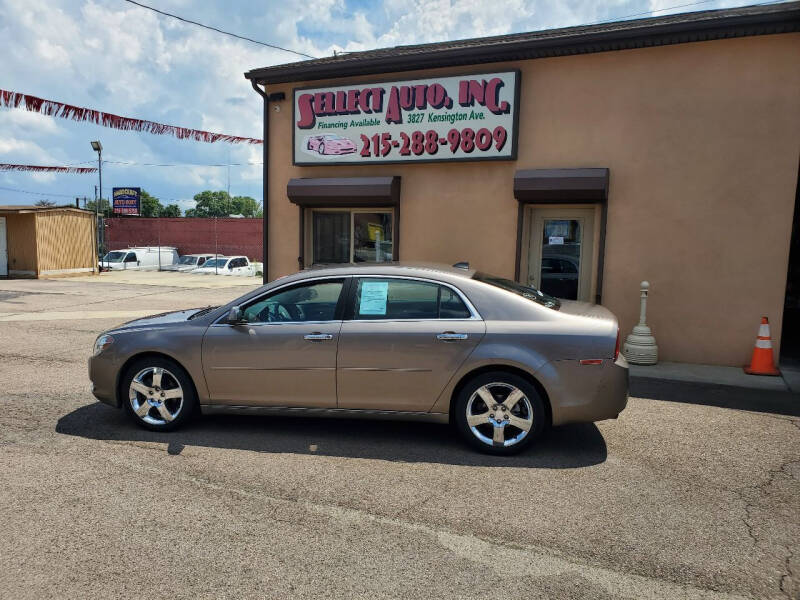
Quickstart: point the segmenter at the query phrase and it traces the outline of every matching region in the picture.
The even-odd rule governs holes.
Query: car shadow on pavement
[[[589,466],[605,462],[607,455],[606,442],[595,424],[575,424],[552,429],[536,444],[513,457],[495,457],[478,453],[465,445],[451,426],[437,424],[391,421],[240,415],[205,415],[197,417],[178,431],[167,433],[150,432],[137,427],[123,412],[97,402],[77,409],[59,419],[55,432],[91,439],[166,443],[168,454],[180,454],[185,446],[209,447],[269,453],[289,453],[412,462],[440,463],[453,465],[565,469]]]

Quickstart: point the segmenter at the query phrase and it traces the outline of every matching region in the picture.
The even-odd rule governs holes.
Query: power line
[[[607,23],[628,19],[639,16],[643,16],[678,8],[682,8],[709,3],[716,0],[703,0],[695,2],[689,3],[667,7],[623,16],[615,17],[608,19],[588,23],[588,25]]]
[[[6,187],[0,187],[0,191],[4,191],[43,196],[53,196],[73,199],[78,197],[82,198],[86,195],[76,194],[67,194],[49,193],[37,192]],[[193,201],[193,198],[184,198],[180,199],[172,198],[167,198],[157,197],[160,201],[183,202]],[[103,199],[107,201],[107,198]]]
[[[630,19],[635,17],[644,16],[679,8],[685,8],[705,4],[716,1],[717,0],[701,0],[699,1],[671,6],[633,14],[587,23],[584,25],[592,25],[608,23]],[[786,1],[787,0],[768,0],[768,1],[750,5],[751,6],[760,6],[779,3]]]
[[[4,187],[0,187],[0,190],[13,192],[20,193],[37,195],[44,196],[53,196],[71,198],[79,197],[81,194],[75,194],[69,195],[65,194],[49,193],[36,192]]]
[[[191,24],[220,33],[236,38],[254,43],[271,48],[280,50],[311,59],[318,58],[313,56],[272,44],[263,42],[218,29],[218,28],[187,19],[155,8],[141,3],[134,0],[123,0],[140,7],[147,9],[162,15],[177,19],[185,23]]]
[[[107,164],[125,166],[138,166],[161,167],[219,167],[242,166],[259,166],[263,164],[262,162],[246,163],[217,163],[213,164],[195,163],[171,163],[167,164],[163,163],[142,163],[130,161],[113,161],[103,160],[103,164]]]

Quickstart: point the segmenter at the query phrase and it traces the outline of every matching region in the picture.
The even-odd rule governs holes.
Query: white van
[[[100,270],[156,270],[160,267],[164,267],[178,262],[179,257],[176,247],[139,247],[110,251],[99,262]]]

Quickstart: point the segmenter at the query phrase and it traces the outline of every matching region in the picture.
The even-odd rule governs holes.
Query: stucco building
[[[533,285],[556,296],[601,302],[619,315],[625,335],[638,319],[639,281],[650,280],[649,319],[663,360],[740,366],[750,357],[760,316],[769,316],[774,343],[787,361],[796,356],[800,326],[796,321],[798,298],[797,200],[800,151],[800,3],[794,2],[459,41],[367,51],[252,70],[245,75],[264,98],[265,251],[270,279],[316,263],[379,260],[467,262],[475,268]]]

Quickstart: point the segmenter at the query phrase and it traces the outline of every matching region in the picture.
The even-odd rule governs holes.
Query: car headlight
[[[110,335],[100,335],[96,340],[94,346],[93,356],[96,356],[108,347],[114,342],[114,338]]]

